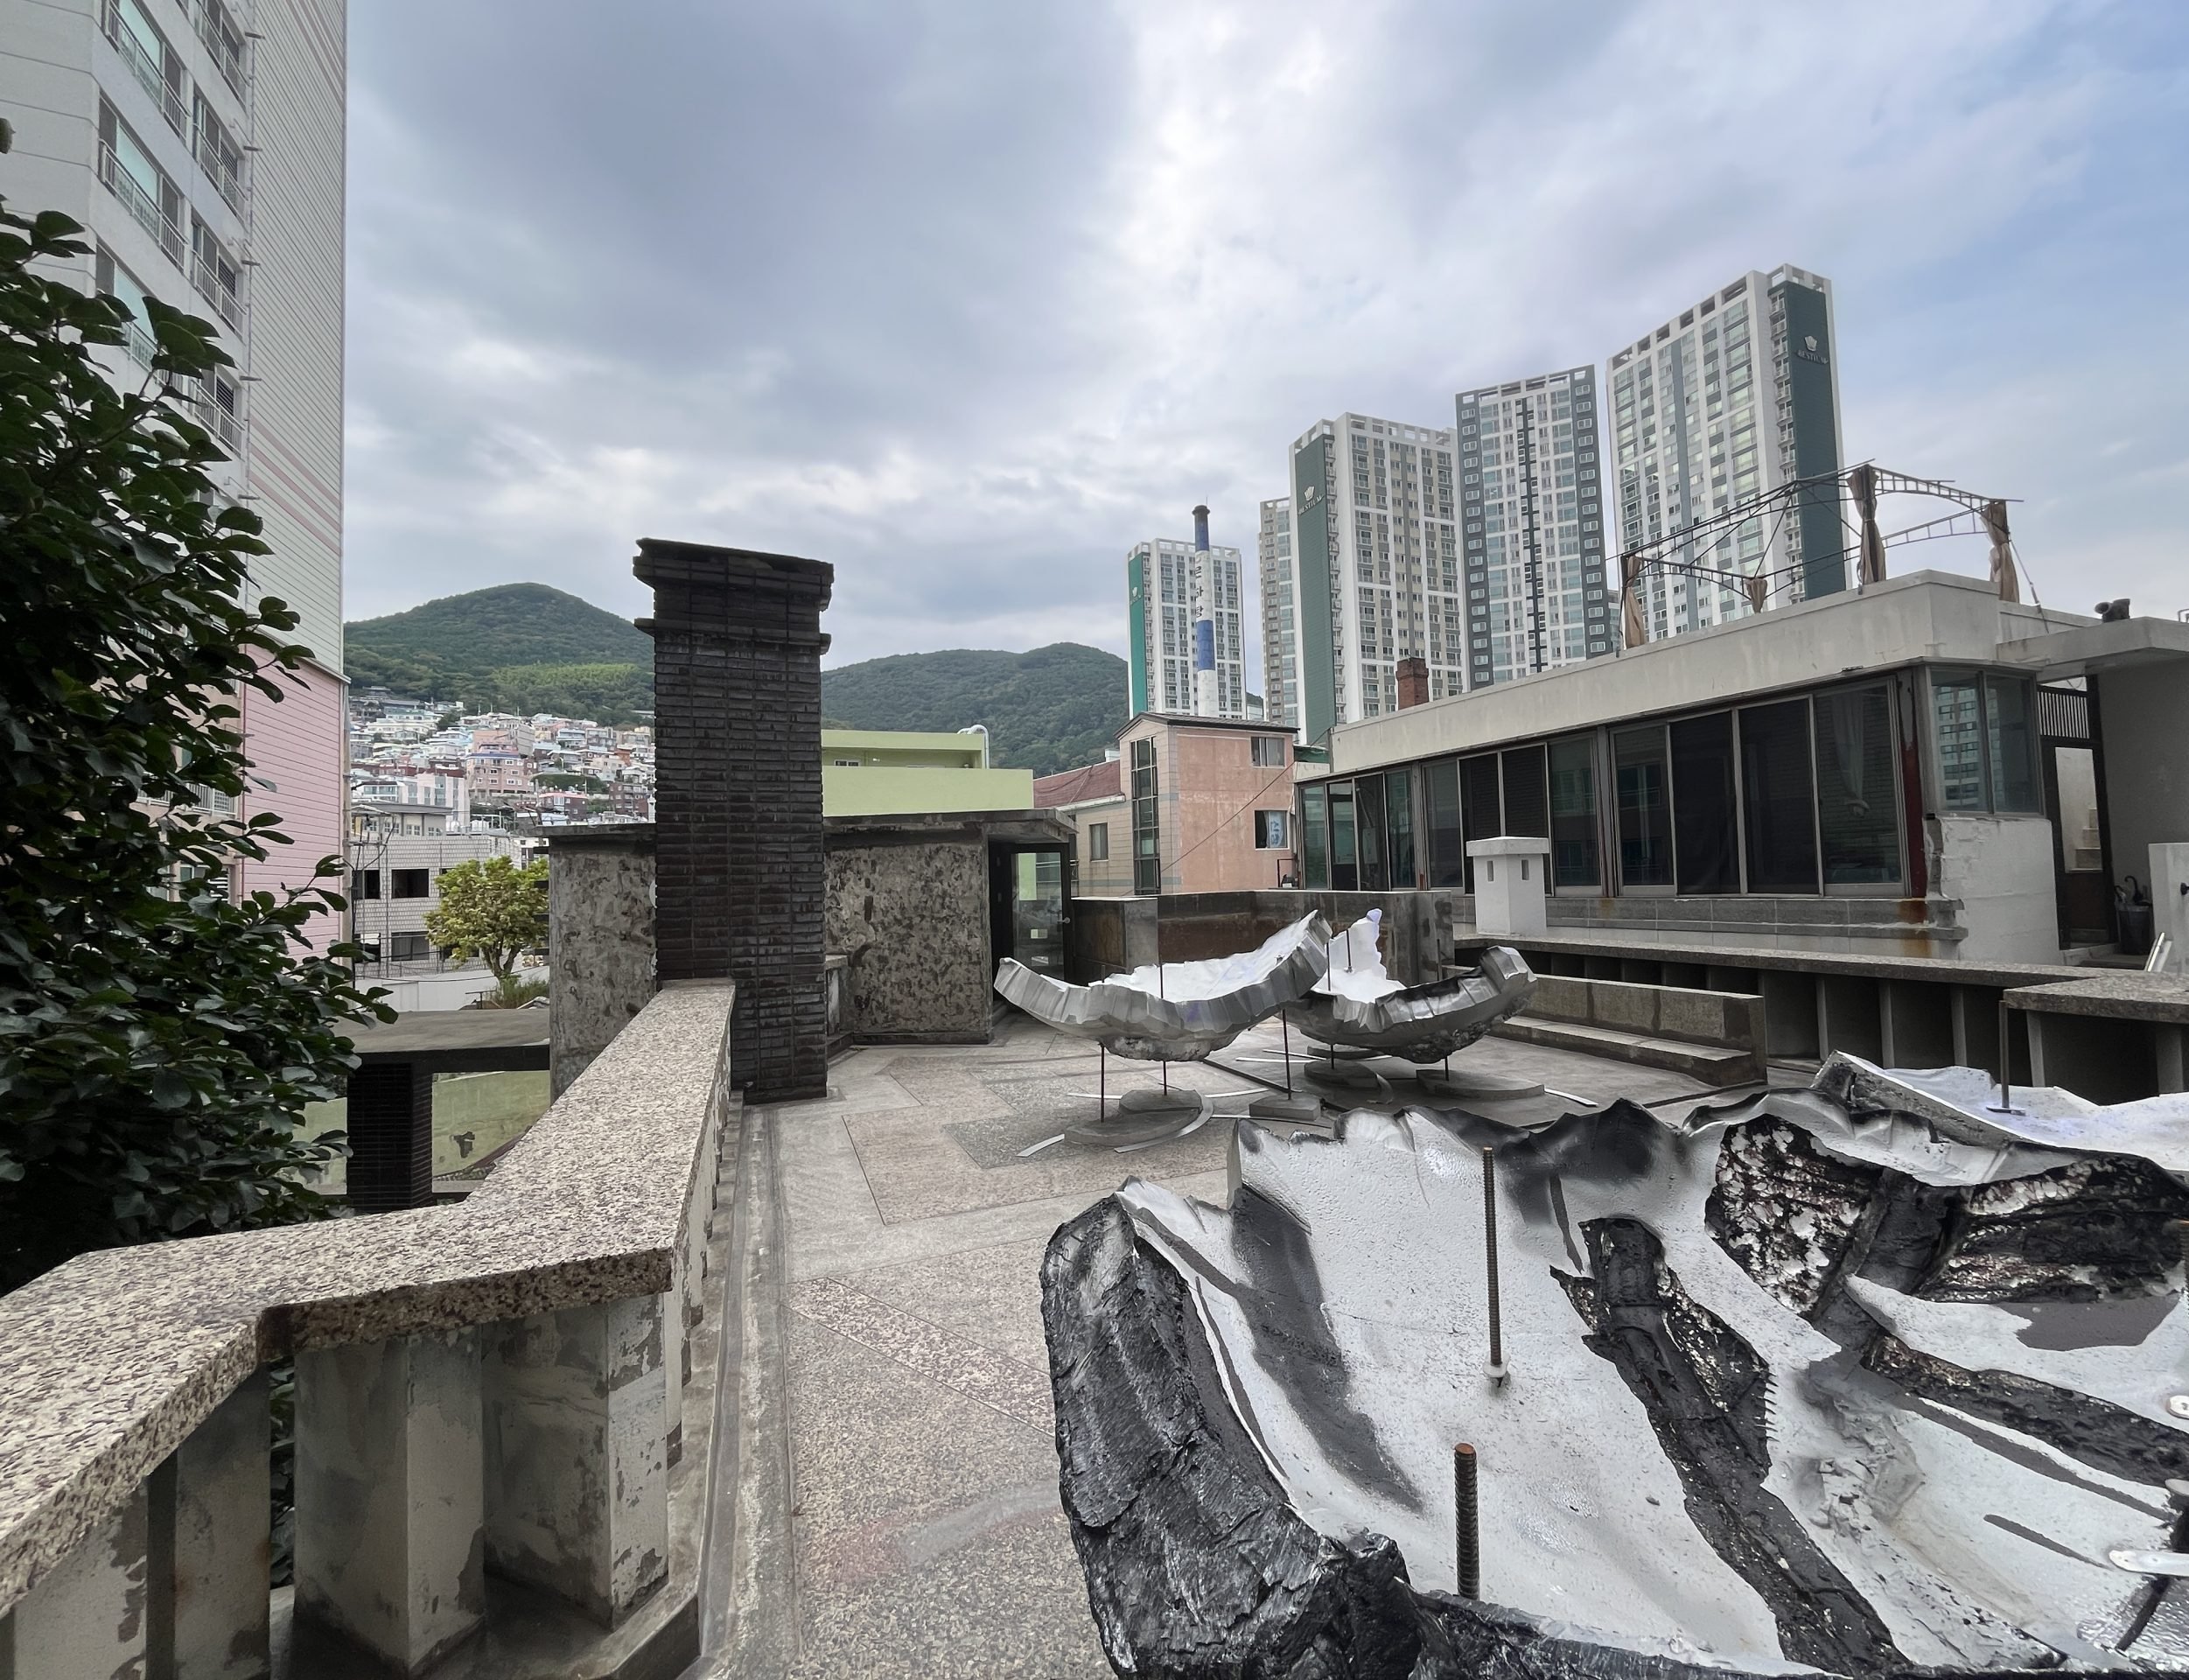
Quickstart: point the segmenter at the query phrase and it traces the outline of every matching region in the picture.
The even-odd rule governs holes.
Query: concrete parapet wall
[[[342,1641],[395,1671],[414,1672],[469,1630],[488,1560],[612,1624],[660,1588],[665,1572],[661,1466],[675,1450],[687,1333],[710,1299],[698,1275],[724,1128],[734,1111],[727,1054],[734,987],[698,983],[654,997],[465,1202],[448,1207],[86,1254],[0,1300],[0,1604],[17,1642],[91,1628],[104,1674],[144,1658],[144,1621],[104,1612],[177,1589],[145,1580],[148,1557],[180,1572],[183,1536],[213,1534],[220,1555],[191,1546],[199,1573],[237,1605],[256,1603],[257,1622],[213,1632],[263,1642],[267,1536],[264,1496],[230,1496],[264,1472],[262,1390],[250,1402],[259,1425],[221,1412],[269,1361],[297,1357],[299,1632]],[[249,1503],[257,1522],[206,1517]],[[146,1546],[127,1538],[160,1524]]]
[[[549,919],[550,1088],[558,1097],[643,1007],[656,989],[654,835],[650,827],[633,825],[627,830],[595,830],[578,838],[550,837]]]
[[[1753,1050],[1766,1043],[1765,1004],[1761,995],[1539,975],[1526,1013],[1541,1018],[1588,1025],[1694,1043]]]

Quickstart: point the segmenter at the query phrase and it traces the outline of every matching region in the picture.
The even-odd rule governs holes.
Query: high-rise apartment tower
[[[1427,660],[1430,698],[1462,692],[1465,685],[1465,603],[1458,542],[1455,432],[1450,428],[1417,427],[1350,413],[1316,424],[1291,445],[1292,511],[1291,640],[1297,650],[1293,713],[1306,745],[1321,745],[1333,724],[1380,715],[1398,707],[1396,662],[1411,655]]]
[[[1617,556],[1779,489],[1787,496],[1734,527],[1675,547],[1668,557],[1724,577],[1652,568],[1640,585],[1643,618],[1652,639],[1744,616],[1753,610],[1745,579],[1762,576],[1767,606],[1814,598],[1845,588],[1848,570],[1837,478],[1843,468],[1834,318],[1829,281],[1789,265],[1767,275],[1752,270],[1615,354],[1609,365],[1610,431],[1619,523],[1611,551],[1618,588]]]
[[[87,228],[90,251],[65,277],[118,297],[140,315],[146,295],[215,322],[235,367],[215,373],[185,395],[232,459],[212,472],[220,494],[258,512],[271,553],[253,562],[251,588],[295,608],[310,659],[280,704],[246,690],[236,696],[251,773],[241,814],[277,813],[292,843],[262,863],[235,860],[230,890],[237,894],[307,882],[318,858],[344,851],[342,538],[346,0],[0,0],[0,108],[15,129],[12,151],[0,158],[0,193],[17,214],[58,209]],[[117,382],[141,385],[153,350],[150,332],[131,332],[127,346],[101,354]],[[318,938],[337,934],[330,916]]]
[[[1556,668],[1615,649],[1618,619],[1605,586],[1595,371],[1586,366],[1458,394],[1456,401],[1467,606],[1467,687],[1474,688]]]
[[[1293,610],[1296,593],[1293,579],[1291,505],[1290,497],[1262,501],[1258,540],[1258,582],[1266,722],[1297,728],[1299,719],[1296,696],[1297,647]]]
[[[1236,548],[1208,547],[1206,508],[1195,509],[1196,537],[1192,544],[1159,538],[1137,544],[1128,554],[1129,716],[1149,711],[1244,719],[1247,715],[1242,642],[1241,556]]]

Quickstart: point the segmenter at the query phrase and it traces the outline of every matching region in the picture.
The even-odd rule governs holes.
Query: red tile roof
[[[1121,760],[1112,760],[1037,779],[1034,783],[1034,808],[1052,809],[1095,800],[1122,796]]]

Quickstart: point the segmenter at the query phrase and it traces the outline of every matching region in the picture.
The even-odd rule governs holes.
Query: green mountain
[[[529,583],[501,585],[433,600],[403,612],[346,626],[346,659],[349,678],[358,687],[382,685],[409,696],[442,701],[470,710],[497,708],[527,714],[545,711],[621,725],[652,706],[652,641],[632,623],[552,587]]]
[[[1001,766],[1029,767],[1039,776],[1099,760],[1126,721],[1126,662],[1110,653],[1065,641],[1019,654],[1001,651],[958,649],[877,658],[822,673],[822,710],[829,719],[854,728],[949,731],[984,723],[990,731],[991,761]]]
[[[346,626],[347,675],[357,687],[384,686],[400,694],[472,710],[496,708],[528,714],[544,711],[620,724],[652,706],[652,641],[633,624],[565,592],[538,584],[513,584],[431,600],[409,611]],[[823,710],[830,724],[854,728],[953,731],[977,723],[988,725],[994,763],[1045,774],[1098,760],[1125,721],[1126,666],[1116,655],[1077,644],[1060,643],[1024,653],[959,649],[871,659],[822,673]]]

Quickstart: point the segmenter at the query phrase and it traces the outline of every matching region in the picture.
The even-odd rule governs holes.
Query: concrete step
[[[1640,1034],[1606,1027],[1548,1019],[1522,1013],[1493,1029],[1495,1034],[1526,1042],[1683,1073],[1710,1084],[1731,1085],[1759,1077],[1756,1055],[1750,1051]]]

